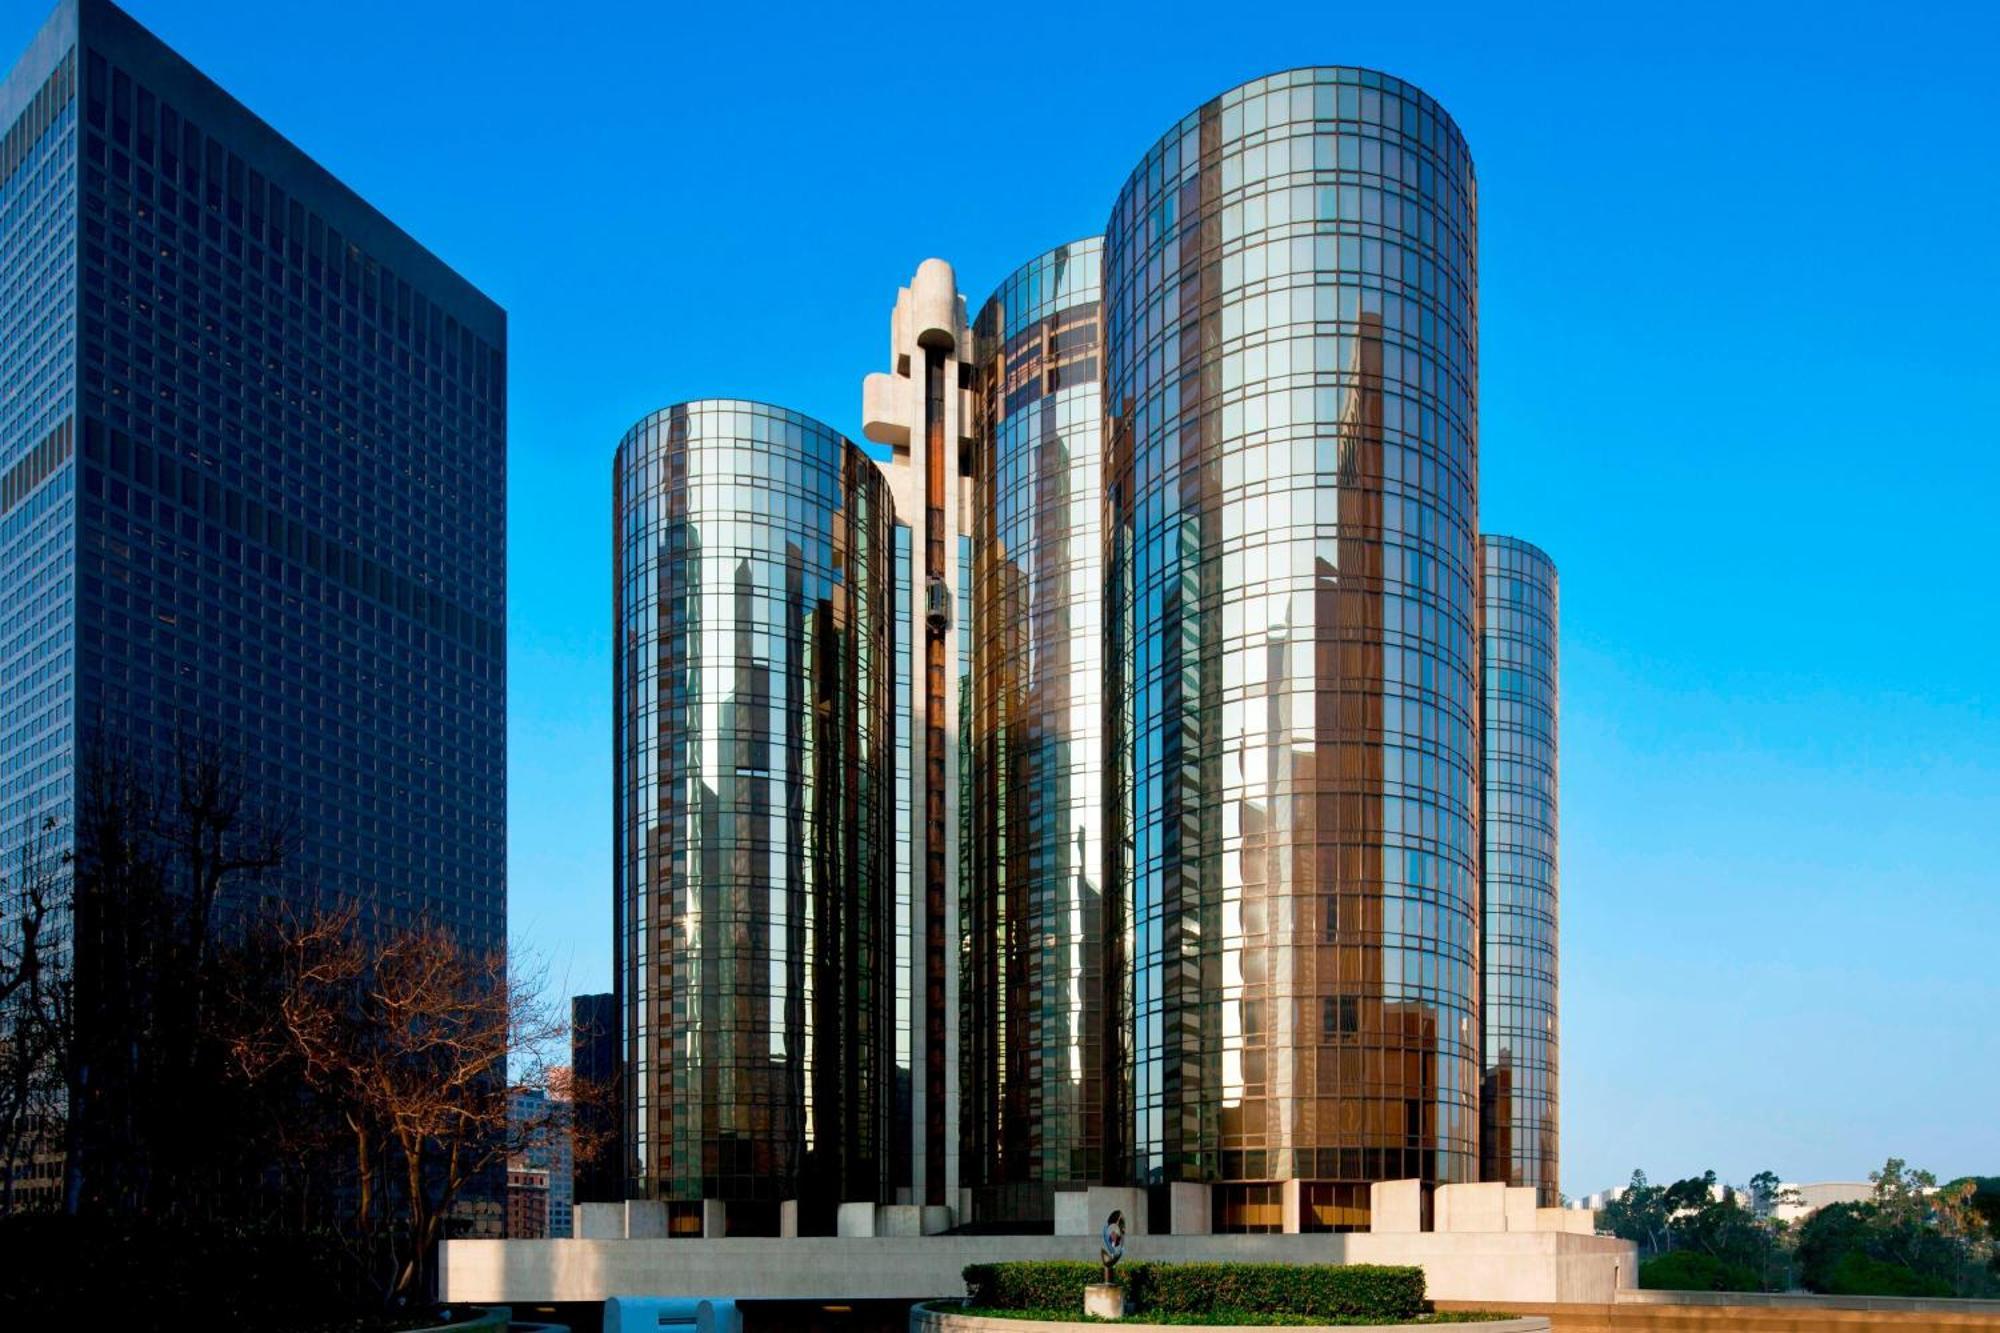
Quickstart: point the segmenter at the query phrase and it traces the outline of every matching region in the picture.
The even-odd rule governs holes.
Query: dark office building
[[[297,846],[281,872],[240,890],[231,912],[307,892],[357,900],[379,920],[428,915],[476,948],[504,948],[506,320],[497,306],[109,2],[64,0],[0,88],[0,589],[0,827],[10,836],[48,816],[68,830],[82,775],[99,756],[163,782],[191,749],[219,754],[236,767],[265,816],[292,824]]]
[[[573,996],[571,1004],[571,1056],[570,1095],[576,1150],[572,1159],[574,1203],[616,1202],[623,1199],[623,1154],[619,1139],[621,1082],[620,1013],[615,992]]]

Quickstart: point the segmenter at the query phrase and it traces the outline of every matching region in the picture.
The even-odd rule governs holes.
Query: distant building
[[[551,1077],[551,1091],[532,1090],[515,1093],[510,1106],[510,1119],[522,1145],[509,1165],[509,1237],[514,1237],[513,1177],[516,1167],[544,1173],[543,1236],[565,1239],[572,1234],[573,1180],[571,1127],[573,1107],[569,1099],[567,1070],[560,1070],[561,1078]]]
[[[549,1239],[549,1210],[551,1173],[546,1168],[529,1165],[525,1157],[519,1156],[509,1162],[506,1192],[506,1239]]]
[[[621,1054],[619,1010],[614,992],[573,996],[571,1062],[567,1084],[572,1120],[572,1200],[576,1202],[616,1202],[624,1197],[622,1138],[618,1099]]]
[[[1795,1198],[1798,1202],[1780,1202],[1771,1211],[1771,1215],[1787,1223],[1803,1220],[1824,1207],[1837,1203],[1858,1203],[1870,1201],[1875,1193],[1873,1183],[1864,1181],[1835,1181],[1799,1184],[1786,1182],[1780,1185],[1781,1197]]]

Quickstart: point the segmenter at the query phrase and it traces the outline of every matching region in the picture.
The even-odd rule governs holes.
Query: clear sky
[[[366,0],[307,6],[256,0],[127,0],[135,15],[507,307],[511,321],[510,790],[512,927],[573,991],[609,988],[609,462],[623,428],[658,405],[706,394],[770,398],[857,433],[860,376],[882,366],[894,290],[927,255],[950,258],[973,302],[1041,248],[1099,230],[1122,178],[1163,129],[1207,97],[1265,71],[1311,63],[1363,64],[1401,74],[1442,100],[1471,140],[1481,181],[1483,527],[1537,541],[1561,566],[1563,603],[1563,1185],[1577,1195],[1647,1172],[1854,1179],[1892,1153],[1947,1174],[2000,1171],[2000,653],[1995,558],[2000,460],[2000,83],[2000,23],[1987,5],[1439,5],[1424,3],[875,6]],[[0,45],[9,61],[43,17],[44,0],[0,0]]]

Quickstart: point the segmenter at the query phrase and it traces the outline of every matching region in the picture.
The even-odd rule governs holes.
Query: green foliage
[[[1979,1206],[1977,1182],[1960,1181],[1940,1189],[1931,1175],[1893,1158],[1869,1177],[1875,1188],[1868,1202],[1830,1205],[1815,1212],[1798,1229],[1796,1248],[1801,1281],[1810,1290],[1833,1294],[1871,1294],[1987,1296],[2000,1289],[2000,1271],[1993,1267],[2000,1250]]]
[[[1129,1308],[1135,1312],[1200,1315],[1223,1312],[1276,1313],[1323,1317],[1366,1317],[1383,1320],[1407,1320],[1427,1310],[1422,1268],[1369,1265],[1304,1265],[1221,1263],[1164,1264],[1139,1262],[1120,1268]],[[1082,1307],[1084,1288],[1101,1280],[1100,1266],[1084,1262],[1052,1261],[968,1265],[963,1273],[973,1305],[998,1309],[1053,1309],[1074,1313]]]
[[[1638,1282],[1642,1288],[1681,1291],[1722,1291],[1755,1292],[1763,1290],[1763,1281],[1758,1271],[1744,1264],[1731,1262],[1693,1251],[1676,1251],[1641,1262]]]
[[[1717,1272],[1726,1272],[1730,1287],[1711,1288],[1692,1271],[1668,1267],[1659,1271],[1676,1276],[1645,1284],[1677,1289],[1780,1290],[1788,1284],[1787,1264],[1779,1242],[1780,1224],[1752,1212],[1741,1195],[1726,1187],[1718,1191],[1713,1170],[1663,1186],[1651,1185],[1643,1172],[1635,1171],[1628,1189],[1599,1212],[1599,1228],[1638,1244],[1643,1261],[1688,1252],[1711,1259],[1716,1267],[1700,1269],[1700,1275],[1712,1280]],[[1752,1180],[1752,1197],[1773,1202],[1780,1197],[1776,1175],[1764,1171]]]
[[[1952,1284],[1940,1277],[1921,1274],[1906,1266],[1875,1259],[1859,1251],[1849,1251],[1832,1267],[1825,1289],[1827,1293],[1837,1295],[1870,1295],[1912,1297],[1951,1297],[1954,1293]]]
[[[1716,1187],[1713,1171],[1660,1187],[1635,1170],[1630,1187],[1599,1212],[1599,1227],[1640,1246],[1642,1285],[1655,1288],[1783,1291],[1798,1285],[1819,1293],[1984,1296],[2000,1294],[2000,1178],[1966,1176],[1940,1187],[1932,1174],[1893,1157],[1869,1176],[1873,1189],[1867,1202],[1826,1205],[1795,1224],[1780,1223],[1772,1214],[1777,1205],[1799,1201],[1768,1170],[1752,1177],[1746,1195]]]

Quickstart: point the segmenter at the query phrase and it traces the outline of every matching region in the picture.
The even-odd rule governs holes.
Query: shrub
[[[1674,1251],[1642,1262],[1639,1271],[1639,1285],[1643,1288],[1683,1291],[1725,1291],[1754,1292],[1764,1289],[1759,1274],[1749,1266],[1690,1251]]]
[[[1205,1314],[1222,1312],[1279,1313],[1324,1317],[1368,1317],[1386,1321],[1411,1318],[1427,1310],[1422,1268],[1369,1265],[1300,1265],[1232,1263],[1137,1263],[1119,1269],[1134,1313]],[[1082,1304],[1084,1287],[1100,1280],[1100,1266],[1083,1262],[1053,1261],[969,1265],[963,1272],[973,1305],[998,1309],[1078,1309]]]

